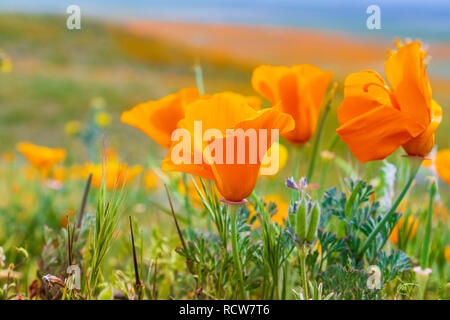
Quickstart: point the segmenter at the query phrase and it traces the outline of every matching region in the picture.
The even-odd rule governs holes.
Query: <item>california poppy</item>
[[[303,144],[309,141],[315,132],[322,102],[333,73],[329,71],[324,71],[317,67],[306,64],[296,65],[291,67],[263,65],[258,67],[253,71],[252,80],[252,86],[257,92],[270,101],[274,108],[283,112],[291,115],[295,121],[295,129],[285,133],[282,136],[292,143],[297,144]]]
[[[52,168],[55,164],[64,160],[66,156],[65,150],[60,148],[51,148],[40,146],[38,146],[28,142],[22,142],[17,144],[17,148],[26,158],[32,165],[42,170],[46,170]]]
[[[345,81],[344,99],[338,110],[338,119],[340,126],[337,131],[343,141],[346,142],[355,157],[362,162],[383,159],[402,146],[408,155],[424,157],[430,152],[434,144],[434,133],[441,121],[442,115],[441,107],[432,98],[431,90],[423,60],[425,55],[419,42],[412,42],[402,47],[385,62],[385,72],[392,89],[387,84],[379,74],[371,70],[366,70],[348,75]]]
[[[169,148],[171,143],[171,137],[172,133],[176,128],[177,122],[183,118],[186,106],[190,103],[198,99],[199,95],[198,89],[194,88],[186,88],[155,101],[148,101],[137,105],[131,109],[122,113],[121,117],[121,121],[142,131],[164,148]]]
[[[440,150],[436,153],[435,158],[435,165],[438,176],[448,184],[450,185],[450,149],[443,149],[445,150]]]
[[[201,99],[189,105],[186,109],[185,118],[178,123],[178,127],[189,133],[190,154],[184,155],[192,161],[177,162],[173,160],[172,154],[180,146],[174,141],[161,167],[167,171],[178,171],[196,175],[208,179],[214,180],[218,190],[227,201],[239,202],[249,196],[253,190],[257,180],[262,158],[277,136],[273,131],[283,133],[294,129],[294,122],[292,117],[277,110],[271,109],[256,111],[241,98],[233,94],[227,93],[214,94],[209,99]],[[266,129],[266,138],[257,133],[254,140],[245,138],[243,143],[238,143],[238,131],[230,132],[238,129],[246,133],[249,128],[261,133],[260,129]],[[215,136],[203,141],[204,133],[210,129],[215,130]],[[196,136],[196,124],[199,120],[202,124],[200,133],[201,137]],[[216,155],[222,154],[222,161],[216,161]],[[195,159],[200,156],[200,163]],[[265,145],[266,149],[260,146]]]

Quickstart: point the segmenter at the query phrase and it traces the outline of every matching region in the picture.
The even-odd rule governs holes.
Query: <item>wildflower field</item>
[[[215,300],[235,299],[268,300],[448,300],[450,288],[450,237],[449,226],[450,194],[450,79],[428,75],[436,57],[448,57],[449,47],[429,48],[426,40],[394,39],[390,42],[330,44],[330,60],[319,37],[311,36],[311,49],[291,54],[288,37],[274,54],[255,53],[254,61],[234,47],[225,45],[215,50],[187,44],[167,36],[172,28],[184,28],[176,24],[157,29],[163,36],[144,24],[87,19],[80,30],[67,30],[65,16],[0,13],[0,300],[154,300],[158,299]],[[218,37],[233,34],[225,28],[210,31]],[[243,38],[253,29],[233,30]],[[185,32],[196,28],[188,23]]]

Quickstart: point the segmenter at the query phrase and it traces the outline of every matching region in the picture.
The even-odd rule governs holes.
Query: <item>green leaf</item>
[[[101,291],[98,297],[98,300],[113,300],[113,291],[111,287],[112,286],[107,286],[106,288]]]

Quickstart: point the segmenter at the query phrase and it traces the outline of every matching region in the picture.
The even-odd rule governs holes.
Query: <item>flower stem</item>
[[[326,102],[326,106],[320,121],[314,143],[311,157],[307,173],[307,181],[310,182],[313,176],[319,150],[319,146],[324,129],[326,120],[329,112],[331,108],[331,104],[333,99],[334,93],[337,87],[337,83],[334,83],[329,95],[328,101]]]
[[[421,251],[420,260],[420,266],[423,271],[429,266],[429,254],[430,244],[431,232],[432,222],[433,210],[434,198],[437,190],[435,182],[432,182],[430,189],[430,193],[429,206],[427,214],[427,218],[424,238],[423,239],[423,243]]]
[[[331,161],[331,159],[327,159],[324,163],[322,168],[321,170],[321,174],[319,182],[318,197],[320,200],[324,191],[326,179],[328,172],[329,165]],[[327,150],[330,153],[332,153],[336,145],[339,141],[340,138],[338,134],[335,134],[328,147]]]
[[[195,69],[195,75],[197,87],[199,91],[200,95],[206,94],[205,93],[205,92],[203,76],[202,68],[201,68],[200,64],[196,64]]]
[[[308,300],[308,287],[306,269],[306,255],[305,246],[301,244],[301,248],[298,248],[299,259],[300,267],[301,279],[302,287],[304,295],[304,299]]]
[[[231,218],[231,232],[232,248],[232,252],[235,270],[237,276],[239,281],[239,285],[240,299],[247,299],[245,290],[244,281],[241,265],[239,257],[238,243],[237,232],[237,213],[240,205],[229,205],[229,210]]]
[[[410,175],[408,180],[406,184],[389,211],[386,214],[369,235],[361,247],[358,256],[362,257],[365,252],[383,227],[385,227],[386,223],[395,212],[404,197],[409,189],[412,183],[415,178],[423,160],[422,158],[416,158],[410,157],[412,167],[411,165]]]

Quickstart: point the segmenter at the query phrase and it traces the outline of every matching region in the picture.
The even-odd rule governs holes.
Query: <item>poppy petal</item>
[[[385,72],[388,80],[393,89],[394,94],[399,104],[401,111],[407,114],[426,127],[430,123],[431,100],[431,91],[425,68],[423,61],[423,55],[420,49],[420,43],[416,41],[402,47],[385,62]]]
[[[432,100],[431,107],[431,121],[426,130],[416,137],[412,139],[403,145],[404,150],[410,155],[414,155],[424,157],[429,154],[433,147],[434,143],[435,132],[440,124],[442,119],[442,110],[439,104],[434,100]]]
[[[344,99],[338,110],[338,120],[340,124],[344,124],[352,119],[372,110],[382,105],[392,105],[387,89],[387,85],[379,74],[371,70],[367,70],[351,74],[346,77],[344,87]]]
[[[261,65],[254,70],[252,76],[251,83],[254,90],[267,99],[274,105],[278,102],[278,87],[277,83],[280,77],[285,73],[289,72],[289,68],[284,66]]]
[[[169,95],[159,100],[141,103],[129,110],[122,113],[121,117],[121,121],[142,131],[164,148],[169,148],[171,143],[171,133],[176,129],[178,121],[183,119],[186,105],[196,100],[199,96],[198,89],[192,88],[186,88]]]
[[[343,141],[346,142],[354,156],[361,162],[383,159],[389,155],[402,145],[418,134],[423,131],[422,125],[416,122],[406,115],[395,109],[389,106],[382,105],[345,123],[338,128],[337,132]]]

